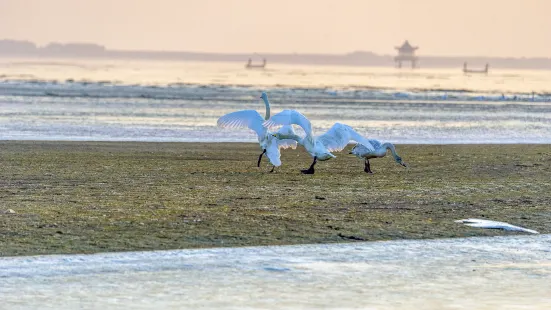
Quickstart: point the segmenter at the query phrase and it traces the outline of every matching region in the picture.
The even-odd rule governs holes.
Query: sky
[[[251,52],[341,54],[356,51],[370,51],[380,54],[395,54],[394,47],[408,39],[412,45],[419,46],[418,54],[440,56],[551,57],[551,0],[276,0],[269,1],[255,0],[0,0],[0,38],[30,40],[42,46],[50,42],[85,42],[102,44],[111,49],[124,49],[234,53]]]

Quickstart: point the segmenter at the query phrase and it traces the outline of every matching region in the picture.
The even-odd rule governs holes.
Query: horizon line
[[[208,51],[186,50],[167,50],[161,49],[157,50],[151,49],[124,49],[110,48],[107,46],[100,43],[72,41],[66,42],[50,41],[44,45],[40,45],[30,40],[19,39],[1,38],[0,43],[3,42],[9,41],[17,43],[30,43],[38,50],[47,48],[53,45],[63,45],[61,46],[73,45],[94,46],[103,49],[103,52],[134,52],[157,53],[185,53],[223,55],[231,55],[236,56],[247,55],[252,56],[256,55],[260,56],[264,55],[307,56],[346,56],[363,53],[381,57],[394,57],[396,54],[382,54],[367,50],[357,50],[341,53],[321,53],[309,52],[305,53],[293,52],[222,52]],[[504,59],[551,59],[551,57],[537,56],[493,56],[471,55],[429,55],[417,54],[417,56],[425,58],[471,58]]]

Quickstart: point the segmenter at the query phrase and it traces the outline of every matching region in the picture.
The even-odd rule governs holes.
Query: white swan
[[[303,115],[299,112],[295,110],[285,110],[273,116],[268,120],[264,122],[264,126],[269,128],[278,125],[288,125],[295,124],[301,126],[307,135],[303,138],[295,134],[290,134],[276,133],[272,135],[279,139],[292,139],[303,145],[308,152],[314,159],[309,169],[301,170],[303,174],[315,174],[314,167],[318,160],[323,161],[337,157],[330,152],[340,151],[346,147],[351,140],[355,141],[364,145],[368,150],[373,151],[375,150],[367,139],[363,137],[347,125],[339,123],[335,123],[327,132],[321,135],[314,137],[310,121]]]
[[[374,173],[371,171],[369,159],[374,158],[382,158],[387,154],[387,150],[390,150],[393,156],[395,161],[402,166],[407,167],[407,164],[403,162],[401,157],[397,154],[394,145],[391,143],[385,143],[381,144],[381,142],[377,140],[373,139],[369,139],[370,144],[373,149],[365,147],[363,144],[357,143],[349,153],[352,154],[361,159],[365,159],[365,163],[364,170],[367,173]]]
[[[264,119],[256,110],[243,110],[230,113],[223,116],[218,119],[217,124],[219,127],[230,128],[236,128],[247,127],[256,132],[262,152],[258,159],[257,166],[259,167],[263,155],[266,154],[270,162],[273,166],[271,172],[273,172],[275,167],[279,167],[281,165],[280,154],[280,148],[285,149],[289,147],[295,149],[297,146],[297,142],[292,140],[284,139],[280,140],[274,137],[272,132],[270,132],[262,125],[264,121],[270,119],[270,105],[267,94],[263,92],[260,98],[264,101],[266,108],[266,114]],[[291,125],[281,127],[281,129],[277,133],[293,135],[295,133]]]

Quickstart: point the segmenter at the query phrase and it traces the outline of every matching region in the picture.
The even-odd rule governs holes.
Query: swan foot
[[[257,164],[257,167],[260,167],[261,160],[263,155],[266,153],[266,149],[263,150],[263,151],[259,156]]]
[[[369,160],[366,160],[365,163],[364,172],[371,174],[373,174],[373,172],[371,170]]]
[[[304,174],[314,174],[315,172],[314,167],[317,162],[317,157],[314,157],[314,161],[313,162],[309,168],[310,169],[302,170],[300,171]]]
[[[275,166],[272,166],[272,168],[269,172],[269,173],[273,173],[275,169]]]

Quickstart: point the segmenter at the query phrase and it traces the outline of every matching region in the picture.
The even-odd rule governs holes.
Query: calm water
[[[551,235],[480,238],[347,243],[343,244],[233,248],[73,255],[0,258],[0,293],[3,309],[242,309],[436,309],[549,309],[551,305]]]
[[[261,91],[268,90],[274,113],[284,109],[298,109],[310,118],[317,133],[321,133],[337,121],[349,124],[368,137],[399,143],[551,143],[551,71],[491,71],[490,75],[463,75],[460,69],[402,70],[391,68],[271,65],[268,70],[247,70],[239,63],[150,62],[134,61],[34,60],[0,59],[0,139],[175,141],[256,141],[255,136],[248,130],[222,130],[216,127],[216,119],[225,113],[242,109],[256,109],[263,114],[264,106],[258,97]]]

